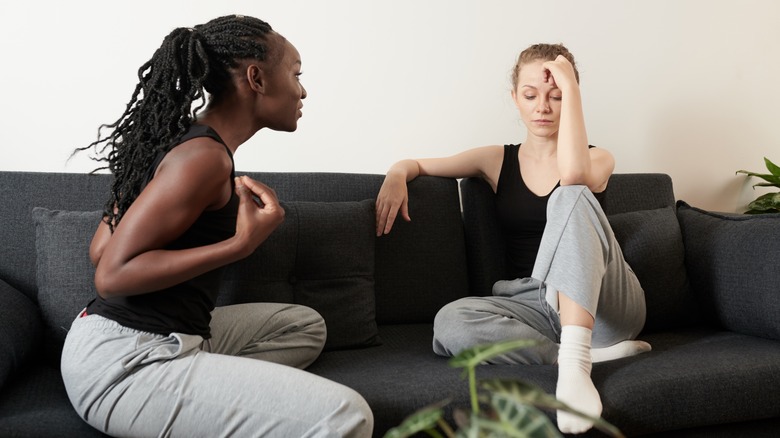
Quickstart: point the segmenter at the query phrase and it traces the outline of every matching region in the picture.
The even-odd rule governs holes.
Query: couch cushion
[[[327,349],[333,349],[374,345],[379,342],[375,320],[374,273],[374,228],[373,199],[359,202],[325,203],[307,202],[284,203],[287,213],[286,220],[252,256],[226,269],[223,290],[218,305],[264,301],[292,302],[312,307],[322,315],[328,327]],[[39,302],[48,333],[57,342],[61,344],[74,317],[96,294],[93,281],[94,271],[88,257],[90,240],[100,219],[101,212],[77,212],[34,208],[33,215],[36,231],[37,272]]]
[[[472,295],[488,296],[492,294],[492,286],[497,280],[506,279],[506,251],[501,231],[496,218],[494,192],[487,182],[479,177],[463,178],[460,184],[462,196],[463,219],[468,257],[469,280]],[[667,174],[649,173],[643,174],[634,173],[630,174],[614,174],[610,177],[603,207],[607,215],[636,211],[658,209],[664,207],[673,207],[675,202],[671,179]]]
[[[53,210],[37,207],[32,210],[32,217],[36,231],[36,272],[39,304],[48,335],[58,342],[63,342],[73,320],[77,314],[97,294],[94,285],[94,270],[89,259],[89,247],[92,237],[101,217],[101,211],[84,212]]]
[[[660,330],[692,325],[697,319],[692,315],[697,307],[695,306],[684,264],[684,251],[681,233],[674,207],[628,212],[610,215],[609,220],[616,238],[620,244],[624,257],[634,271],[644,290],[647,307],[647,316],[644,331]]]
[[[707,314],[714,316],[716,322],[725,328],[739,333],[780,340],[780,269],[778,263],[780,256],[780,214],[747,215],[719,214],[702,210],[679,201],[677,211],[685,246],[685,259],[691,284],[702,306],[706,306]]]
[[[38,311],[32,301],[24,295],[0,279],[0,346],[0,388],[2,388],[10,376],[19,369],[26,365],[37,349],[42,325]]]
[[[374,200],[350,202],[285,202],[286,217],[283,223],[253,255],[227,267],[223,280],[224,287],[219,301],[220,305],[247,302],[291,302],[308,306],[318,311],[325,320],[329,332],[325,348],[329,350],[376,345],[379,341],[375,316],[374,271],[375,267]]]
[[[9,382],[0,395],[0,437],[72,437],[85,438],[106,436],[81,419],[69,401],[58,366],[48,366],[38,363],[32,363],[17,375],[13,382]]]

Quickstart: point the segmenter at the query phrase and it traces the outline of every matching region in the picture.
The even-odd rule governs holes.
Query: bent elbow
[[[99,268],[95,271],[94,281],[94,285],[97,292],[100,297],[105,298],[109,298],[117,295],[117,283],[114,276],[108,275]]]
[[[560,186],[579,185],[587,185],[586,176],[585,172],[568,172],[564,174],[561,174],[560,179]]]

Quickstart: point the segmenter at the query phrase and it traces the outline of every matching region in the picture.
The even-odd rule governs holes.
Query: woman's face
[[[542,66],[545,60],[535,60],[521,65],[516,87],[512,92],[512,97],[529,134],[539,137],[550,137],[557,134],[559,127],[562,93],[558,88],[553,86],[553,81],[548,79],[549,73]]]
[[[298,120],[302,115],[303,99],[307,97],[307,92],[300,82],[301,69],[302,65],[300,55],[296,48],[287,40],[279,37],[282,52],[281,59],[269,69],[266,79],[266,90],[261,103],[264,115],[264,125],[273,130],[291,132],[296,130]]]

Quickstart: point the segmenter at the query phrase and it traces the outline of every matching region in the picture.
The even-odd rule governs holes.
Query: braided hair
[[[110,196],[104,207],[105,219],[112,231],[140,193],[144,181],[158,154],[170,148],[190,127],[197,112],[206,105],[205,90],[213,101],[218,99],[226,92],[232,90],[231,71],[243,58],[264,61],[272,55],[267,36],[273,30],[267,22],[247,16],[232,15],[218,18],[192,28],[177,28],[168,35],[150,59],[138,69],[139,81],[123,114],[114,123],[101,125],[98,131],[98,140],[73,152],[94,148],[96,155],[91,159],[108,164],[95,170],[109,169],[114,176]],[[105,128],[112,130],[106,135],[102,135]]]

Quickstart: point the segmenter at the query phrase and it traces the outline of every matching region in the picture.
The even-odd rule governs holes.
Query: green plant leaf
[[[436,428],[437,423],[443,418],[443,407],[450,403],[450,399],[431,405],[427,406],[416,411],[405,419],[400,425],[389,430],[385,433],[384,438],[403,438],[411,436],[419,432],[432,430]]]
[[[771,162],[768,158],[764,157],[764,159],[767,169],[774,175],[780,177],[780,166],[778,166]]]
[[[556,427],[552,425],[549,418],[545,414],[530,406],[520,405],[515,406],[511,402],[505,403],[507,412],[486,417],[482,415],[473,414],[467,427],[459,429],[457,437],[499,437],[528,438],[556,438],[561,436]]]
[[[739,170],[735,173],[741,173],[749,176],[763,179],[768,182],[766,183],[755,184],[758,185],[780,187],[780,177],[772,174],[762,174],[748,171],[744,170]]]
[[[617,428],[601,418],[589,416],[572,408],[565,403],[548,394],[543,390],[537,386],[523,381],[503,379],[491,379],[480,382],[482,387],[491,392],[491,396],[494,397],[498,394],[502,397],[510,398],[515,400],[519,403],[550,410],[562,410],[587,419],[593,422],[594,427],[611,436],[616,437],[623,437],[623,434]]]
[[[517,398],[505,393],[499,392],[492,392],[490,395],[490,401],[496,412],[504,429],[515,430],[521,433],[521,436],[537,438],[543,438],[560,437],[561,435],[557,428],[552,422],[548,416],[533,406],[520,402]]]
[[[760,196],[747,205],[748,209],[747,214],[776,213],[780,212],[780,192],[775,193],[768,193]]]
[[[473,368],[482,363],[513,350],[521,348],[526,348],[537,344],[537,341],[521,339],[519,340],[511,340],[503,341],[491,344],[479,345],[462,351],[457,355],[453,357],[449,360],[449,365],[458,368]]]

